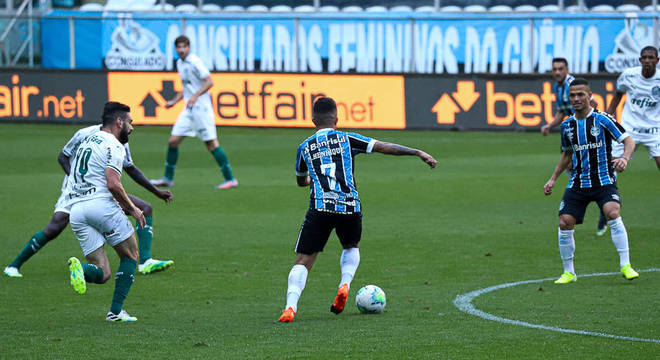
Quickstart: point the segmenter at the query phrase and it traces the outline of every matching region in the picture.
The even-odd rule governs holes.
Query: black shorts
[[[308,255],[323,251],[332,230],[335,229],[340,242],[344,248],[356,247],[361,239],[362,225],[362,213],[348,214],[341,214],[317,211],[313,209],[309,209],[306,214],[295,248],[296,253],[306,254]]]
[[[617,187],[614,185],[608,185],[589,189],[576,189],[568,188],[565,192],[559,208],[559,215],[565,214],[572,215],[576,220],[576,224],[581,224],[583,221],[585,212],[587,207],[590,202],[596,202],[601,210],[605,203],[613,201],[621,204],[620,197]]]

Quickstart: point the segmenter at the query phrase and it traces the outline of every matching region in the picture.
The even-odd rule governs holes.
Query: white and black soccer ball
[[[379,287],[375,285],[367,285],[358,290],[356,297],[356,304],[359,311],[363,313],[372,314],[377,314],[382,312],[386,305],[386,295],[384,291]]]

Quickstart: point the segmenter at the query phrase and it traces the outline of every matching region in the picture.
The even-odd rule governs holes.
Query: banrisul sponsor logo
[[[614,39],[614,47],[611,54],[606,57],[605,62],[605,67],[608,72],[618,73],[630,67],[639,66],[639,58],[641,49],[646,46],[653,45],[654,41],[653,26],[649,21],[645,22],[640,20],[636,13],[629,13],[624,21],[625,26]]]
[[[109,50],[106,54],[104,62],[107,68],[113,70],[161,70],[165,68],[165,58],[159,46],[160,39],[152,32],[136,22],[129,15],[119,19],[119,23],[113,32],[111,38],[112,44]]]

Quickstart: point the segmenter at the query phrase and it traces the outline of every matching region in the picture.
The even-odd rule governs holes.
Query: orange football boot
[[[290,307],[282,311],[282,315],[279,317],[278,322],[289,323],[293,321],[295,316],[295,313],[292,307]]]
[[[341,313],[344,309],[349,293],[349,289],[348,284],[343,284],[345,285],[340,286],[335,299],[331,306],[330,311],[336,314]]]

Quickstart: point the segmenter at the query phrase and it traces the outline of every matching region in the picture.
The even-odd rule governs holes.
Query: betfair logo
[[[21,117],[25,118],[34,116],[42,118],[53,117],[70,119],[75,117],[79,118],[83,118],[83,104],[85,100],[80,89],[77,89],[73,96],[67,95],[59,97],[54,95],[41,95],[41,89],[35,85],[23,85],[18,74],[11,75],[11,86],[0,85],[0,117]]]

